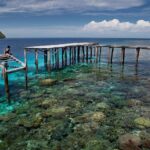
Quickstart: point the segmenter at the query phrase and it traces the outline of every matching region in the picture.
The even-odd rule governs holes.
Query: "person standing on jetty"
[[[7,54],[11,55],[11,47],[8,45],[6,49],[4,51],[5,56]]]

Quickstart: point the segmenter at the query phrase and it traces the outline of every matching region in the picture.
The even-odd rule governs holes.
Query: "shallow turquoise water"
[[[120,53],[116,51],[113,65],[107,65],[107,50],[103,50],[102,59],[98,64],[94,63],[82,63],[67,67],[58,71],[54,70],[49,73],[46,72],[41,61],[41,65],[39,74],[36,74],[34,66],[32,71],[29,69],[29,88],[26,92],[24,85],[23,74],[15,74],[17,82],[12,75],[10,87],[11,87],[11,94],[12,104],[2,103],[0,106],[1,113],[0,118],[0,149],[6,150],[4,149],[18,150],[22,149],[29,150],[50,150],[104,150],[148,150],[150,145],[150,95],[149,91],[150,87],[150,73],[149,68],[150,64],[149,59],[150,55],[148,51],[145,51],[141,54],[139,66],[135,68],[135,53],[129,49],[124,67],[119,63]],[[46,86],[42,84],[45,79],[56,80],[52,85]],[[4,99],[3,92],[1,98]]]

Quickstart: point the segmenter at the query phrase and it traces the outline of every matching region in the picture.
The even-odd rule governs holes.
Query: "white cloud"
[[[95,7],[97,10],[110,9],[108,10],[121,9],[135,7],[140,6],[144,4],[144,0],[81,0],[43,0],[45,1],[41,0],[0,0],[0,13],[13,12],[33,12],[46,11],[52,13],[58,11],[58,12],[62,10],[69,11],[67,10],[72,11],[79,10],[75,12],[79,12],[89,10],[95,10]]]
[[[86,32],[107,33],[114,33],[112,32],[117,33],[126,32],[130,33],[137,32],[139,33],[146,32],[150,33],[150,21],[139,20],[135,23],[127,22],[121,22],[117,19],[114,19],[109,21],[105,20],[98,22],[92,21],[84,26],[83,29]]]

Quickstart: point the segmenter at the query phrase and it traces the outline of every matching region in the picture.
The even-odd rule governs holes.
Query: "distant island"
[[[0,30],[0,39],[6,38],[6,37]]]

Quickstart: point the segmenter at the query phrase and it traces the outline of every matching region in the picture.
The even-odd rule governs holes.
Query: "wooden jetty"
[[[7,55],[7,57],[0,57],[0,68],[2,68],[2,73],[4,78],[6,95],[7,95],[8,101],[10,100],[9,88],[8,79],[8,74],[11,73],[17,72],[23,70],[25,71],[25,77],[26,89],[27,87],[27,74],[28,62],[27,58],[28,52],[34,52],[35,56],[35,61],[36,71],[38,74],[39,68],[39,54],[41,53],[44,57],[44,63],[47,71],[49,72],[53,69],[60,69],[65,67],[66,66],[73,65],[79,63],[85,62],[87,63],[92,62],[96,63],[100,62],[101,58],[102,50],[106,50],[108,47],[108,64],[112,64],[113,62],[113,55],[115,50],[120,50],[121,52],[121,64],[124,65],[125,61],[126,48],[127,49],[132,49],[136,50],[136,65],[138,64],[140,52],[142,50],[150,50],[150,47],[142,46],[130,46],[110,45],[101,45],[97,43],[94,43],[85,42],[81,43],[71,43],[67,44],[47,45],[36,46],[26,47],[24,50],[24,62],[21,61],[12,55]],[[7,65],[5,65],[11,61],[13,61],[21,65],[21,66],[14,69],[12,69],[8,70]]]
[[[2,54],[4,55],[0,55],[0,67],[2,71],[2,75],[4,80],[5,88],[5,90],[8,102],[10,103],[10,94],[9,90],[10,92],[9,87],[9,76],[8,76],[9,74],[24,70],[25,72],[25,85],[27,89],[27,72],[26,68],[27,70],[25,63],[21,61],[12,55],[6,54],[7,55]],[[14,68],[14,65],[13,68],[12,68],[8,65],[14,63],[15,62],[17,64]]]
[[[24,53],[25,61],[26,66],[28,66],[27,59],[27,52],[34,52],[35,54],[35,58],[36,72],[38,72],[38,56],[41,51],[44,56],[44,63],[47,70],[48,71],[55,68],[57,69],[62,68],[68,65],[72,65],[78,62],[82,62],[86,59],[87,60],[90,58],[88,57],[92,58],[92,53],[94,49],[97,44],[98,43],[92,43],[84,42],[82,43],[73,43],[65,44],[51,45],[35,46],[27,47],[24,49]]]

